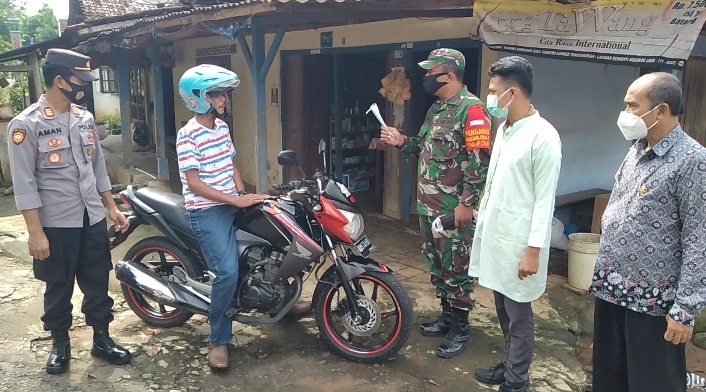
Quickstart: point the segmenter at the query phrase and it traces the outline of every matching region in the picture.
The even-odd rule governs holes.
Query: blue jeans
[[[201,247],[203,255],[211,265],[213,272],[217,277],[212,282],[210,316],[210,344],[215,345],[222,345],[231,341],[233,336],[232,329],[232,319],[223,314],[231,303],[237,289],[239,266],[234,220],[237,211],[236,207],[228,205],[220,205],[212,207],[187,211],[186,215]]]

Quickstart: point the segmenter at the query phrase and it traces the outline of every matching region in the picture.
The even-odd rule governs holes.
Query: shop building
[[[414,220],[417,163],[390,146],[379,150],[370,147],[380,128],[373,116],[365,113],[372,103],[378,104],[388,124],[397,126],[409,134],[416,134],[433,99],[421,90],[422,71],[416,64],[437,47],[452,47],[466,54],[466,83],[470,91],[483,98],[487,95],[487,68],[497,59],[511,54],[501,51],[494,51],[471,38],[471,3],[454,0],[366,2],[349,0],[323,2],[259,1],[132,11],[68,27],[63,36],[71,35],[77,48],[92,56],[94,66],[107,66],[115,70],[120,100],[123,129],[129,129],[137,115],[148,124],[157,150],[149,168],[143,168],[163,181],[170,180],[178,192],[174,140],[177,129],[191,117],[175,92],[180,74],[196,64],[212,63],[234,70],[241,77],[241,84],[232,94],[230,123],[237,152],[236,162],[249,188],[263,190],[286,179],[302,177],[297,167],[285,172],[276,162],[277,152],[290,148],[298,153],[302,169],[308,177],[325,164],[318,147],[323,138],[328,148],[326,164],[339,178],[344,178],[367,209],[395,219]],[[564,157],[557,195],[558,216],[575,221],[576,203],[592,204],[594,196],[611,190],[615,172],[630,145],[614,126],[628,85],[639,75],[661,68],[528,56],[535,70],[534,105],[561,133]],[[378,93],[384,76],[401,67],[410,83],[411,98],[400,105],[389,102]],[[123,166],[134,166],[130,136],[123,134]],[[590,213],[580,218],[590,223]],[[74,0],[85,3],[96,0]]]

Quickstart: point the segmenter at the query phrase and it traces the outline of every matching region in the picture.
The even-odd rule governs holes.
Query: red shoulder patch
[[[464,129],[464,138],[467,151],[472,151],[478,149],[485,149],[489,150],[491,146],[491,128],[481,104],[475,104],[470,106],[469,106],[467,119]]]

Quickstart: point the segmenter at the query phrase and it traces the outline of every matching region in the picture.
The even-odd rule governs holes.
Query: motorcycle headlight
[[[361,214],[340,210],[340,211],[345,217],[349,223],[344,226],[344,230],[350,237],[353,241],[357,241],[362,235],[364,230],[364,223],[363,218]]]

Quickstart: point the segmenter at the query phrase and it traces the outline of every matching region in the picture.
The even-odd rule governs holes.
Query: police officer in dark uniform
[[[100,143],[92,114],[76,104],[83,101],[93,82],[98,79],[91,71],[90,58],[75,52],[61,49],[52,49],[47,52],[43,73],[47,89],[46,94],[12,120],[8,126],[8,146],[16,205],[23,214],[29,234],[29,250],[32,257],[35,278],[45,282],[43,323],[45,330],[50,331],[53,339],[53,348],[45,369],[50,374],[61,374],[67,371],[70,358],[69,329],[72,323],[72,297],[75,279],[84,295],[81,310],[94,332],[91,355],[104,359],[113,364],[124,364],[130,361],[132,355],[109,337],[108,326],[113,319],[112,310],[113,300],[108,294],[109,275],[112,266],[103,200],[117,231],[122,232],[128,229],[128,222],[115,205]]]

